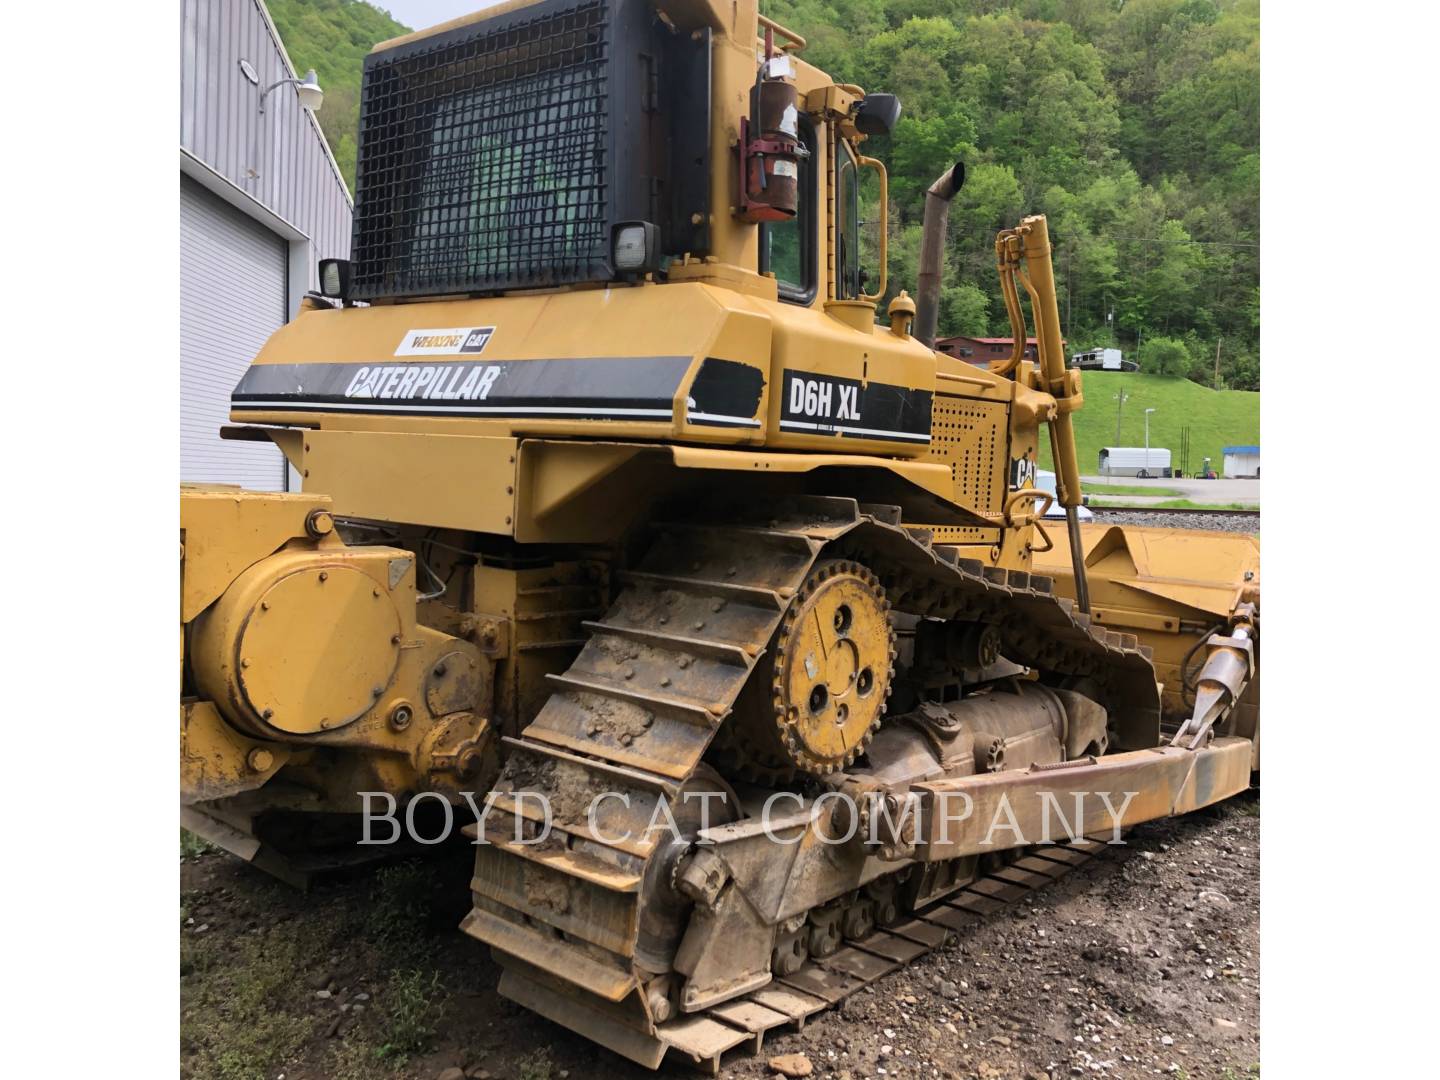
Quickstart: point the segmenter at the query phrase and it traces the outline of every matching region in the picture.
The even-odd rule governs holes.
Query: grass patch
[[[1185,511],[1248,511],[1260,509],[1257,505],[1245,503],[1204,503],[1183,499],[1165,500],[1157,503],[1143,504],[1108,502],[1098,499],[1093,499],[1086,505],[1093,510],[1132,510],[1163,509]]]
[[[306,958],[296,940],[246,938],[240,940],[230,956],[218,956],[210,940],[182,941],[182,972],[192,977],[181,1019],[182,1053],[188,1051],[186,1074],[229,1080],[269,1080],[311,1035],[314,1021],[305,1015],[295,974],[306,969]]]
[[[437,880],[432,868],[421,862],[414,860],[381,867],[375,874],[368,903],[360,918],[360,932],[381,954],[388,965],[396,967],[410,966],[434,951],[434,940],[428,931],[430,919],[437,908]]]
[[[1257,505],[1249,503],[1214,503],[1196,502],[1186,499],[1163,500],[1153,506],[1164,509],[1187,510],[1255,510],[1259,508]]]
[[[416,970],[394,973],[385,990],[384,1024],[379,1034],[376,1056],[399,1064],[428,1049],[437,1031],[444,1009],[438,972],[431,972],[428,977]]]
[[[551,1080],[553,1065],[548,1048],[540,1048],[521,1060],[518,1064],[518,1080]]]
[[[1087,482],[1082,485],[1085,494],[1106,495],[1127,495],[1176,497],[1182,495],[1182,491],[1172,488],[1156,486],[1117,484],[1106,481],[1098,483]]]
[[[1084,406],[1074,415],[1075,440],[1082,474],[1096,473],[1100,448],[1117,445],[1134,447],[1145,445],[1145,408],[1157,410],[1150,416],[1150,446],[1170,449],[1173,468],[1180,468],[1181,428],[1189,428],[1190,446],[1188,473],[1198,472],[1208,455],[1217,474],[1223,470],[1223,446],[1260,444],[1260,393],[1234,390],[1215,391],[1183,378],[1132,373],[1086,371],[1083,375]],[[1047,427],[1041,426],[1041,463],[1048,468],[1051,460]],[[1129,394],[1122,409],[1120,437],[1116,439],[1117,404],[1114,396],[1122,390]]]
[[[203,854],[217,850],[212,844],[195,834],[181,827],[180,832],[180,857],[185,858],[195,858]]]

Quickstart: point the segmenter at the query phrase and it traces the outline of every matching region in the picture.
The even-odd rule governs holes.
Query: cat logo
[[[1031,488],[1035,486],[1036,478],[1036,464],[1033,458],[1027,457],[1012,459],[1011,472],[1011,489]]]

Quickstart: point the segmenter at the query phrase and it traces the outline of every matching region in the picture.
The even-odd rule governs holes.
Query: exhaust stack
[[[917,279],[916,314],[914,336],[933,349],[935,343],[944,249],[950,202],[963,185],[965,174],[964,163],[958,161],[928,188],[925,201],[921,249]]]

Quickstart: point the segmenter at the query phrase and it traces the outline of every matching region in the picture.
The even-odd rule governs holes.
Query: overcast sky
[[[414,29],[423,29],[488,7],[500,0],[371,0],[375,6],[388,11],[396,20]]]

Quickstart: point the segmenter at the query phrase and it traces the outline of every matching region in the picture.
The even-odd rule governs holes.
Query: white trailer
[[[1124,371],[1138,371],[1138,365],[1132,361],[1124,361],[1121,350],[1113,348],[1100,348],[1072,355],[1071,362],[1073,367],[1089,370]]]
[[[1098,466],[1100,476],[1170,477],[1171,473],[1171,457],[1169,449],[1158,447],[1105,447],[1100,450]]]

